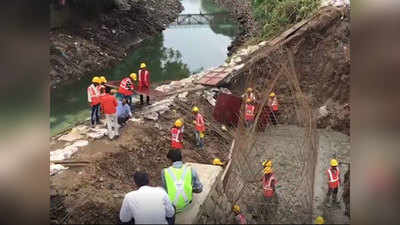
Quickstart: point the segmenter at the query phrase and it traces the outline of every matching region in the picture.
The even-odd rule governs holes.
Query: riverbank
[[[79,26],[55,28],[49,32],[50,46],[50,67],[49,78],[51,86],[55,86],[69,80],[78,79],[84,76],[92,76],[101,72],[115,65],[126,57],[128,52],[142,41],[159,33],[167,27],[179,14],[183,9],[179,0],[172,0],[158,1],[154,0],[146,1],[136,0],[126,1],[126,3],[123,8],[117,8],[105,13],[98,15],[96,18],[89,21],[81,21]]]
[[[301,90],[311,104],[312,110],[316,112],[318,121],[326,118],[326,124],[321,124],[322,128],[330,128],[345,133],[349,131],[349,108],[344,107],[349,101],[349,75],[350,61],[348,53],[349,41],[349,16],[344,11],[331,7],[322,10],[312,18],[304,23],[297,25],[296,29],[284,33],[276,39],[263,41],[259,44],[242,48],[234,54],[229,62],[212,71],[206,71],[156,88],[166,93],[165,98],[148,106],[138,109],[134,117],[121,131],[121,137],[111,142],[104,135],[104,126],[100,126],[96,129],[91,129],[85,124],[72,130],[71,135],[52,137],[50,145],[50,150],[52,155],[81,163],[69,166],[58,171],[53,170],[54,175],[50,177],[51,203],[50,217],[53,223],[116,223],[123,196],[127,192],[135,188],[132,179],[132,171],[143,170],[150,174],[151,185],[160,185],[160,169],[170,165],[165,156],[170,148],[169,132],[174,119],[184,117],[185,129],[183,157],[185,161],[210,164],[215,156],[225,162],[229,157],[229,147],[237,128],[231,127],[223,127],[212,116],[215,99],[219,92],[231,92],[239,97],[248,86],[254,86],[259,100],[268,95],[267,89],[272,86],[278,97],[281,112],[279,128],[283,128],[298,134],[297,130],[305,127],[295,128],[286,125],[299,125],[298,100],[292,90],[291,82],[280,69],[287,61],[287,55],[281,49],[291,47],[294,52],[295,68],[297,72]],[[286,175],[294,175],[286,171],[292,171],[279,166],[293,165],[293,150],[283,148],[288,145],[285,139],[294,135],[277,133],[275,139],[279,145],[267,151],[268,155],[262,157],[272,157],[268,154],[273,151],[273,160],[280,180],[289,182]],[[199,106],[205,117],[207,130],[206,135],[206,147],[204,151],[197,150],[194,145],[194,140],[191,109],[194,105]],[[214,88],[197,84],[201,78],[218,69],[230,70],[223,83],[225,88]],[[259,217],[259,210],[254,210],[254,202],[242,202],[241,207],[249,223],[267,222]],[[280,207],[279,218],[293,218],[294,214],[287,208],[303,206],[291,201],[286,201],[288,207]],[[246,193],[254,197],[260,194],[260,189],[251,189]],[[344,122],[340,122],[336,115],[336,110],[345,113]],[[277,189],[281,199],[288,197],[282,189]],[[292,184],[298,184],[299,175],[292,177]],[[331,127],[332,121],[346,126]],[[294,185],[288,190],[304,191]],[[226,217],[233,219],[233,215],[227,213]],[[264,204],[258,208],[268,210]],[[303,134],[297,142],[302,143]],[[270,143],[260,144],[266,148]],[[253,161],[254,166],[261,166]],[[274,83],[274,78],[280,78]],[[264,160],[259,156],[257,160]],[[76,136],[76,139],[67,139]]]

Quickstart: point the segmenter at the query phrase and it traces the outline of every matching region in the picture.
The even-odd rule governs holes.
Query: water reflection
[[[172,28],[166,29],[163,33],[143,42],[140,47],[132,49],[132,53],[127,56],[121,63],[116,66],[105,71],[101,74],[96,74],[106,76],[108,80],[119,80],[133,72],[137,72],[140,62],[145,62],[150,70],[152,83],[168,80],[176,80],[184,78],[196,72],[223,64],[227,56],[227,48],[234,37],[236,33],[236,27],[230,18],[228,14],[224,15],[216,16],[212,19],[209,25],[180,28]],[[51,92],[50,122],[51,134],[57,133],[89,117],[89,107],[88,107],[86,90],[92,75],[62,86]],[[185,10],[181,13],[197,13],[201,12],[208,13],[221,12],[222,10],[217,8],[213,0],[182,0]]]

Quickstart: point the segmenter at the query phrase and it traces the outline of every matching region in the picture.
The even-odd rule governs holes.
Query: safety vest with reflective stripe
[[[330,168],[327,170],[329,182],[329,188],[333,189],[338,188],[339,184],[339,176],[340,178],[339,168],[336,168],[336,172]]]
[[[147,87],[147,89],[150,85],[149,78],[149,71],[145,69],[140,69],[138,72],[139,76],[138,77],[139,87]]]
[[[196,120],[196,130],[202,132],[206,131],[205,130],[205,123],[203,117],[200,113],[197,113]]]
[[[273,174],[272,173],[270,177],[267,181],[265,175],[263,177],[263,182],[264,196],[267,197],[272,197],[274,195],[274,191],[271,185],[273,180],[276,184],[276,180]]]
[[[130,78],[128,77],[124,78],[120,83],[120,84],[118,92],[126,96],[129,96],[133,94],[134,93],[130,90],[133,90],[133,85]]]
[[[278,109],[278,103],[276,95],[274,98],[273,96],[272,104],[271,104],[273,111],[277,111]]]
[[[177,168],[171,167],[164,169],[165,180],[169,198],[171,202],[175,205],[177,212],[182,212],[186,206],[190,204],[192,200],[192,173],[191,168],[186,166],[182,166],[181,168]]]
[[[236,221],[240,224],[247,224],[247,222],[244,215],[242,214],[240,214],[236,216]]]
[[[250,104],[246,104],[245,111],[245,119],[246,121],[250,121],[254,120],[254,116],[255,106],[254,106]]]
[[[178,127],[173,127],[171,130],[171,144],[172,148],[177,149],[182,149],[183,147],[183,143],[181,141],[182,137],[182,133],[181,129],[177,128]]]
[[[96,105],[100,103],[100,95],[99,88],[97,87],[93,84],[89,86],[87,90],[88,97],[88,101],[90,102],[92,106]]]

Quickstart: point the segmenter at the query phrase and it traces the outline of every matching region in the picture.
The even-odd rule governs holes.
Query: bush
[[[306,18],[314,13],[318,8],[320,4],[320,0],[253,0],[252,2],[253,12],[256,20],[261,26],[262,30],[261,34],[263,38],[268,38],[278,34],[286,29],[290,26]]]

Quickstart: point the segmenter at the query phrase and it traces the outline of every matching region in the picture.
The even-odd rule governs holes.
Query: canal
[[[146,63],[151,73],[151,81],[153,84],[171,80],[178,80],[207,69],[223,64],[227,56],[227,48],[235,36],[238,32],[238,28],[226,12],[222,9],[218,8],[212,0],[182,0],[184,9],[180,14],[217,13],[225,13],[227,14],[216,16],[210,20],[209,24],[195,25],[178,25],[170,26],[160,34],[142,42],[139,47],[132,49],[132,51],[121,63],[99,75],[104,75],[109,80],[118,80],[128,75],[133,72],[137,72],[139,64],[142,61]],[[90,82],[91,77],[85,77],[81,79],[62,85],[51,91],[50,120],[50,132],[52,136],[84,120],[90,116],[90,111],[87,100],[86,89]]]

